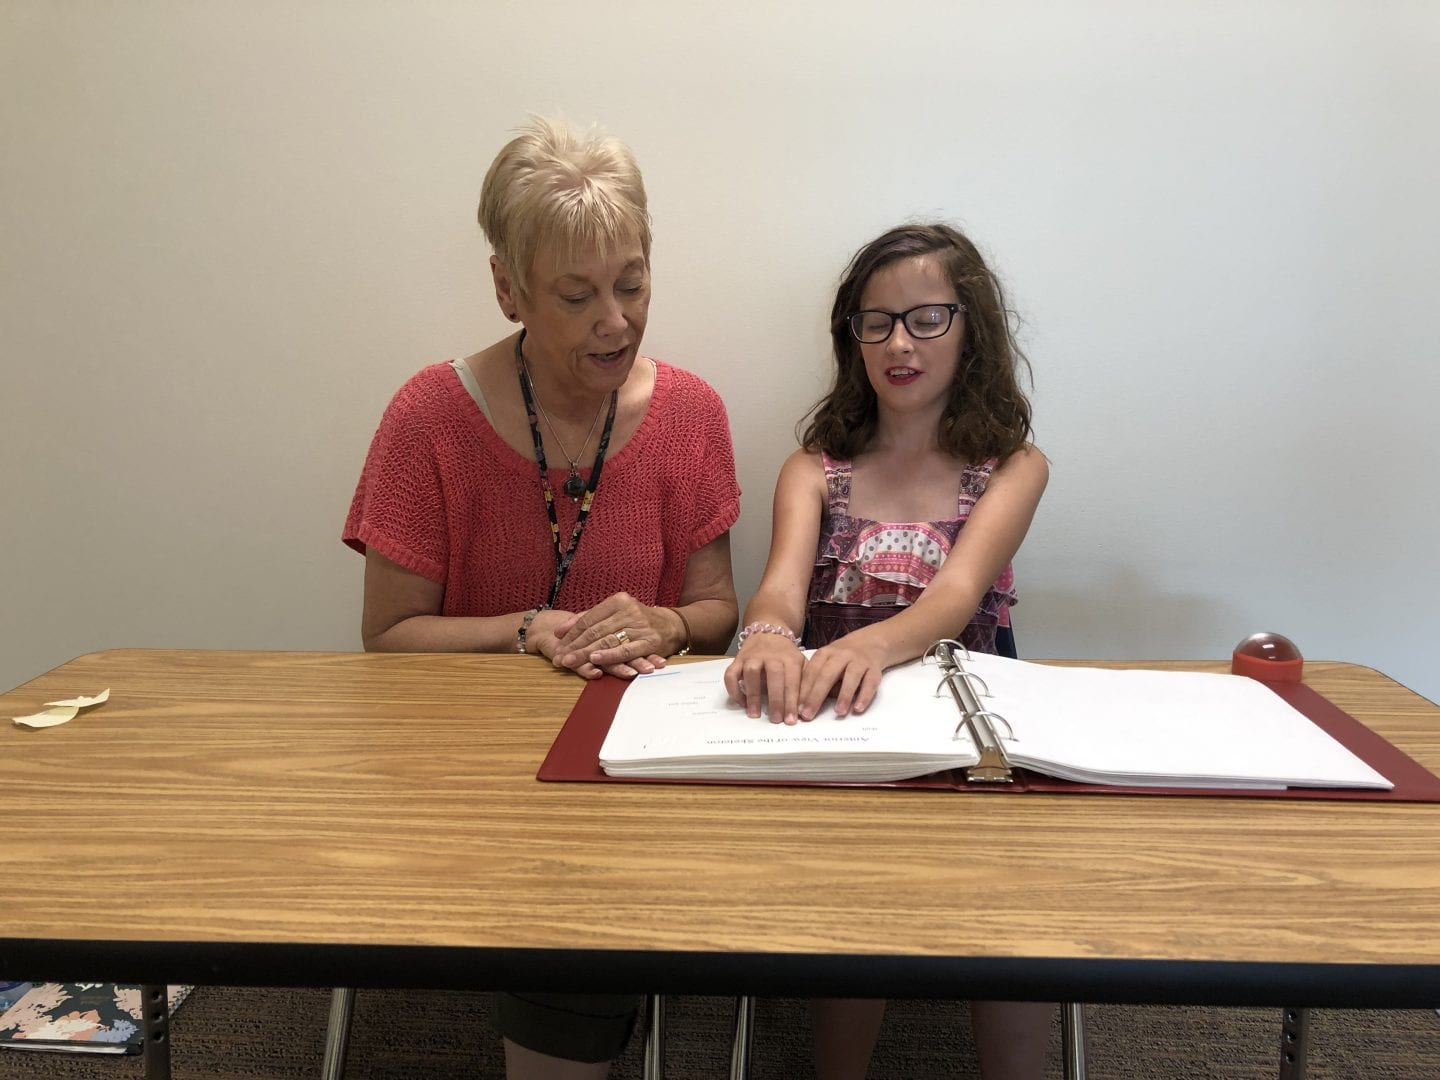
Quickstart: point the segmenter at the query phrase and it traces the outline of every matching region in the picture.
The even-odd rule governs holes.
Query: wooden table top
[[[561,988],[710,993],[828,993],[1307,1005],[1440,1006],[1440,805],[1267,799],[983,794],[861,789],[538,783],[533,775],[583,684],[534,657],[471,655],[118,650],[82,656],[0,697],[0,972],[39,979],[301,985]],[[1440,773],[1440,708],[1376,672],[1346,664],[1307,663],[1306,681],[1432,770]],[[112,698],[64,726],[32,732],[8,721],[53,700],[108,688]],[[1222,671],[1222,664],[1143,664]]]

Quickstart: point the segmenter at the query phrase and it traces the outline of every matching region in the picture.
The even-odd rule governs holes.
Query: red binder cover
[[[536,775],[540,781],[592,781],[638,783],[687,783],[744,785],[885,787],[980,792],[1000,794],[1033,791],[1048,793],[1209,796],[1413,802],[1440,802],[1440,778],[1312,689],[1302,684],[1264,684],[1391,782],[1392,790],[1320,788],[1256,789],[1094,785],[1054,778],[1018,767],[1010,784],[975,783],[967,780],[960,770],[950,770],[908,780],[886,782],[753,780],[608,776],[599,766],[598,755],[628,681],[607,675],[586,685]]]

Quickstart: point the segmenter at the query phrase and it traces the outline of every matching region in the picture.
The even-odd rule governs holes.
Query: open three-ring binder
[[[865,714],[839,719],[828,713],[793,727],[753,718],[729,701],[722,681],[729,659],[672,666],[629,682],[607,677],[587,684],[539,771],[539,780],[628,781],[857,785],[959,790],[1270,796],[1440,802],[1440,779],[1309,687],[1207,673],[1049,665],[968,652],[956,642],[941,641],[923,659],[886,671],[875,701]]]
[[[968,660],[971,652],[961,643],[953,639],[944,639],[935,643],[926,654],[926,659],[934,658],[937,663],[943,684],[948,687],[960,712],[960,724],[966,728],[976,749],[978,760],[974,765],[965,767],[966,779],[973,782],[990,783],[1013,783],[1013,770],[996,727],[1001,724],[1013,740],[1013,730],[1003,716],[986,708],[981,698],[991,696],[987,685],[982,678],[964,667],[961,654]]]

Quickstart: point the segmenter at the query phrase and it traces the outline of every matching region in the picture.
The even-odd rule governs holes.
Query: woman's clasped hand
[[[677,654],[685,645],[684,627],[677,614],[671,609],[646,605],[627,593],[620,591],[585,612],[557,619],[550,639],[537,642],[537,648],[557,666],[571,669],[589,679],[602,672],[625,677],[651,673],[665,665],[667,656]]]

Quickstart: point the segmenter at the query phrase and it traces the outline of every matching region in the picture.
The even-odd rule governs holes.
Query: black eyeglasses
[[[875,344],[887,341],[891,335],[896,321],[901,320],[912,337],[919,339],[937,338],[947,333],[956,314],[965,310],[963,303],[922,305],[899,313],[877,310],[862,310],[849,316],[849,327],[854,338],[861,343]]]

